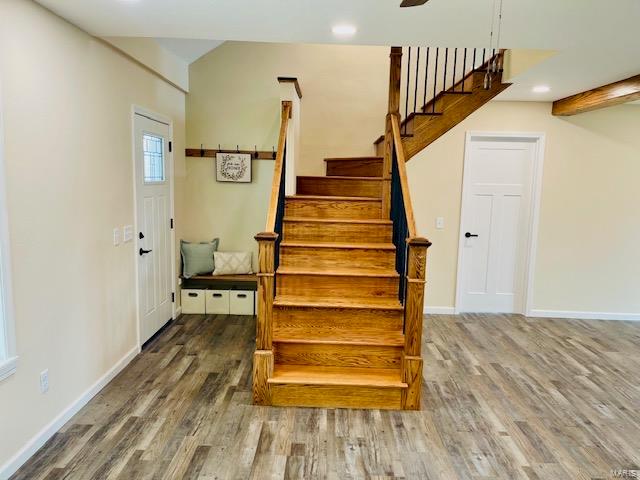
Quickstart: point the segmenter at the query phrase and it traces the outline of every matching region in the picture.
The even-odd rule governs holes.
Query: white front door
[[[172,263],[171,242],[171,178],[169,156],[169,126],[136,113],[134,122],[135,140],[136,205],[137,212],[136,255],[138,263],[138,297],[141,342],[144,343],[172,318]]]
[[[528,248],[536,147],[535,140],[528,138],[494,138],[472,137],[467,146],[463,187],[463,203],[460,236],[460,257],[457,310],[463,312],[491,312],[524,313],[525,273]]]

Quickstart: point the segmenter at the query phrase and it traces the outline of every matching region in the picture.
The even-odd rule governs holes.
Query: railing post
[[[402,399],[403,408],[416,410],[420,409],[420,392],[422,380],[422,369],[423,361],[421,355],[421,347],[423,324],[424,296],[424,290],[426,274],[426,262],[427,250],[431,243],[423,238],[410,238],[408,242],[405,308],[405,342],[402,366],[402,377],[404,382],[408,384],[408,388],[403,392]]]
[[[393,133],[391,119],[393,115],[399,116],[400,96],[402,51],[402,47],[391,47],[390,58],[389,93],[388,94],[388,112],[386,116],[384,143],[382,185],[382,218],[387,220],[390,216],[391,192],[391,179],[393,144]]]
[[[258,305],[256,333],[256,350],[254,354],[253,377],[253,400],[256,405],[270,405],[271,401],[268,380],[273,374],[274,357],[272,348],[273,312],[275,269],[275,251],[278,234],[271,232],[258,233],[255,238],[258,242],[258,256],[259,260],[258,273]]]

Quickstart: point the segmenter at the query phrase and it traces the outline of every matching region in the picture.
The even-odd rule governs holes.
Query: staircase
[[[457,82],[455,61],[452,72],[454,78],[449,88],[446,80],[447,62],[445,57],[445,78],[439,91],[435,80],[433,95],[418,110],[419,54],[414,83],[413,112],[409,113],[409,80],[406,88],[404,121],[399,120],[402,49],[394,47],[391,53],[389,105],[384,136],[376,142],[377,156],[325,159],[326,176],[297,176],[295,194],[285,193],[287,131],[293,105],[285,100],[282,105],[282,117],[266,230],[256,236],[259,246],[258,316],[253,378],[253,396],[255,404],[282,406],[398,409],[419,409],[422,374],[421,348],[426,256],[430,243],[416,233],[405,166],[406,161],[505,88],[493,57],[476,68],[474,62],[469,73],[463,67]],[[410,58],[407,63],[408,79],[413,68]],[[423,77],[428,79],[429,67],[427,63]],[[422,97],[427,98],[426,80]]]
[[[382,218],[382,157],[326,159],[327,177],[297,177],[297,194],[286,198],[278,269],[276,273],[276,293],[273,305],[273,334],[274,372],[269,381],[272,405],[371,408],[401,408],[401,395],[408,385],[402,381],[401,362],[404,344],[403,325],[403,307],[398,299],[399,275],[395,268],[395,246],[392,242],[392,222]]]

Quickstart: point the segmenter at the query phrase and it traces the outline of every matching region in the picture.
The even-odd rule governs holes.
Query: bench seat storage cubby
[[[205,290],[205,314],[230,314],[230,290]]]
[[[233,290],[229,292],[230,294],[230,302],[229,313],[233,315],[254,315],[254,291],[237,290]]]
[[[205,314],[205,291],[200,289],[182,289],[181,294],[182,313],[187,314]]]
[[[206,276],[202,275],[183,280],[181,297],[182,301],[182,313],[187,314],[220,314],[243,315],[256,315],[256,303],[257,277],[253,275]]]

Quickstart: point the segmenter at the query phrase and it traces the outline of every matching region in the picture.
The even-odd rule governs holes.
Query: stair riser
[[[289,343],[273,342],[275,364],[283,365],[301,365],[324,366],[379,368],[401,368],[402,347],[335,344]]]
[[[352,242],[356,241],[369,243],[384,242],[391,242],[392,238],[392,225],[335,223],[295,222],[284,221],[284,241],[309,241],[326,239],[330,239],[334,242]]]
[[[356,268],[364,266],[370,269],[378,268],[387,270],[395,268],[395,251],[383,249],[362,249],[332,248],[319,248],[286,246],[280,248],[280,265],[284,266],[299,267],[308,267],[316,269],[349,268]],[[320,240],[326,240],[333,241],[332,237],[324,236]]]
[[[270,389],[273,406],[286,406],[336,408],[385,409],[401,409],[401,388],[364,387],[352,386],[277,384],[271,384]]]
[[[375,297],[396,298],[398,294],[399,282],[398,278],[390,277],[339,276],[294,274],[280,274],[276,273],[277,294],[282,295],[302,296],[343,298],[362,297]]]
[[[328,219],[334,218],[339,219],[380,219],[382,214],[381,206],[381,202],[377,201],[352,201],[330,200],[288,199],[285,204],[285,215],[293,217],[319,218]]]
[[[326,176],[341,176],[364,177],[382,177],[382,160],[378,159],[357,159],[359,160],[337,161],[326,161]]]
[[[274,331],[281,327],[299,327],[311,329],[316,328],[334,328],[338,330],[343,330],[363,328],[377,328],[383,330],[395,331],[402,330],[403,324],[403,311],[359,308],[328,308],[306,307],[288,307],[274,306],[273,311]]]
[[[355,179],[343,179],[327,177],[297,177],[297,188],[296,193],[300,195],[315,195],[338,196],[367,197],[381,197],[381,181],[373,179],[369,180]]]

